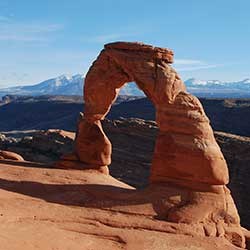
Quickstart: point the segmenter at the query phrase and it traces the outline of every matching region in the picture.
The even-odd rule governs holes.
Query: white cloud
[[[174,61],[174,65],[177,70],[181,72],[182,71],[196,71],[206,69],[210,69],[224,66],[224,64],[211,64],[207,62],[199,60],[189,59],[177,59]]]
[[[200,65],[204,64],[204,62],[199,60],[187,59],[175,59],[174,62],[175,65]]]
[[[179,68],[177,67],[178,72],[179,71],[195,71],[204,69],[208,69],[220,67],[225,66],[222,64],[206,64],[208,65],[192,66],[188,67],[184,67],[183,68],[181,67]]]
[[[48,40],[48,36],[52,33],[60,30],[63,28],[61,25],[55,24],[35,23],[30,23],[18,22],[5,19],[5,21],[1,22],[0,23],[0,41],[16,41],[25,42],[42,41],[46,41]]]

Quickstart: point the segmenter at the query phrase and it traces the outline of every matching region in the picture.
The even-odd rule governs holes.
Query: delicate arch
[[[225,235],[234,245],[245,247],[245,239],[240,226],[238,213],[228,190],[225,185],[228,181],[228,171],[226,163],[218,145],[215,140],[210,124],[198,99],[187,92],[183,83],[178,75],[170,65],[173,60],[173,52],[169,50],[136,43],[120,42],[106,45],[87,73],[84,90],[85,108],[84,115],[79,120],[75,145],[75,152],[71,155],[65,156],[63,161],[58,164],[63,168],[94,169],[108,175],[108,166],[111,162],[111,145],[102,128],[101,121],[105,117],[116,98],[120,89],[126,82],[135,81],[138,85],[154,103],[156,110],[156,119],[159,129],[151,170],[150,179],[152,189],[157,191],[155,198],[161,205],[168,221],[200,225],[205,234],[210,236],[221,235],[223,231]],[[165,188],[166,199],[157,196]],[[159,185],[160,181],[164,185]]]
[[[76,151],[79,158],[84,163],[95,166],[109,165],[111,162],[111,144],[102,129],[100,121],[105,117],[116,98],[120,89],[126,82],[135,81],[139,87],[155,105],[156,111],[156,120],[160,131],[156,143],[150,178],[151,182],[166,182],[175,181],[187,186],[200,185],[219,185],[228,183],[228,172],[225,160],[214,138],[213,133],[208,120],[198,99],[186,92],[185,86],[176,72],[170,65],[173,61],[173,52],[170,50],[137,43],[130,43],[118,42],[118,43],[107,44],[89,70],[85,79],[84,96],[85,104],[84,119],[80,122],[77,140],[76,141]]]

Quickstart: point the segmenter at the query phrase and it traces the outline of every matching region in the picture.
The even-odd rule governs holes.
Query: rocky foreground
[[[157,132],[157,128],[154,121],[147,121],[139,119],[123,119],[111,121],[106,119],[103,123],[105,131],[111,140],[113,145],[113,150],[112,163],[110,167],[111,175],[120,180],[139,189],[145,187],[148,183],[151,159],[153,152],[155,139]],[[56,130],[50,130],[48,131],[14,131],[5,133],[0,136],[0,149],[12,151],[21,155],[28,161],[44,163],[48,164],[58,160],[60,156],[71,151],[73,144],[75,134],[68,132]],[[238,209],[241,219],[241,224],[250,229],[250,221],[249,217],[250,211],[250,201],[248,193],[250,191],[249,176],[250,159],[249,155],[250,147],[250,138],[238,136],[220,132],[215,132],[215,137],[221,148],[228,163],[230,174],[230,182],[229,186]]]
[[[214,228],[204,228],[200,225],[195,226],[182,223],[172,223],[161,220],[165,208],[161,209],[160,203],[170,197],[174,197],[167,188],[162,187],[159,196],[159,188],[155,189],[153,186],[142,191],[136,190],[132,187],[113,178],[93,170],[65,170],[46,168],[33,163],[8,161],[1,161],[0,166],[0,245],[0,250],[21,250],[25,249],[48,250],[74,250],[97,250],[124,249],[133,250],[137,249],[150,250],[170,249],[189,250],[199,250],[203,249],[210,250],[232,250],[241,249],[232,245],[224,238],[212,236]],[[215,229],[216,234],[223,233]],[[205,237],[204,232],[208,235],[211,237]]]
[[[2,151],[2,158],[8,158],[13,160],[0,160],[0,237],[1,241],[0,250],[47,249],[80,249],[89,250],[122,249],[168,249],[222,249],[238,249],[238,236],[227,232],[227,238],[223,237],[224,229],[200,224],[171,223],[166,221],[165,214],[168,201],[177,202],[179,198],[186,195],[186,191],[181,189],[171,189],[167,186],[153,186],[141,189],[147,185],[157,128],[155,122],[138,119],[124,119],[112,121],[108,120],[103,121],[104,128],[113,144],[113,160],[109,170],[116,179],[94,170],[69,170],[55,169],[53,162],[57,161],[61,155],[71,152],[74,141],[75,133],[59,130],[37,131],[12,131],[0,135],[0,146],[2,150],[8,150],[20,154],[26,161],[14,154],[7,154]],[[230,187],[240,215],[242,225],[249,229],[249,173],[248,168],[250,161],[249,155],[250,143],[250,138],[216,132],[215,136],[223,151],[228,163],[231,176]],[[246,242],[248,247],[249,234],[246,230]],[[20,161],[13,161],[16,157]],[[233,246],[230,242],[236,242]]]

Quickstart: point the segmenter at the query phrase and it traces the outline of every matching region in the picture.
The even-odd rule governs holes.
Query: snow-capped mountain
[[[0,89],[0,97],[8,94],[13,95],[31,95],[35,96],[40,95],[82,95],[83,91],[84,80],[84,76],[80,74],[70,76],[64,75],[44,81],[40,83],[34,85],[26,86],[20,86]],[[217,80],[202,80],[191,78],[185,81],[188,91],[200,97],[219,97],[223,98],[230,97],[250,97],[250,79],[248,78],[241,81],[231,82],[224,82]],[[120,95],[142,96],[143,92],[139,90],[135,83],[129,83],[124,86],[120,91]]]
[[[78,75],[71,76],[63,75],[56,78],[49,79],[40,83],[34,85],[26,86],[20,86],[1,89],[0,90],[0,96],[7,95],[5,94],[20,95],[81,95],[82,93],[82,87],[84,78],[83,75],[77,74]]]
[[[186,86],[190,86],[191,87],[196,86],[194,87],[201,86],[215,85],[219,85],[224,83],[218,80],[200,80],[195,78],[191,78],[185,81]]]
[[[192,78],[185,81],[185,84],[188,90],[188,91],[201,97],[239,97],[250,97],[250,79],[248,78],[241,81],[228,82],[224,82],[217,80],[200,80],[193,78]]]
[[[34,85],[26,86],[20,86],[0,89],[0,97],[8,94],[13,95],[31,95],[35,96],[40,95],[82,95],[83,92],[84,76],[80,74],[75,75],[71,76],[66,75],[62,75],[58,77],[50,79]],[[143,95],[143,93],[138,89],[134,83],[130,83],[125,85],[122,89],[120,93],[122,95],[135,95],[133,96]]]
[[[245,89],[250,89],[250,79],[248,78],[241,81],[231,82],[224,82],[217,80],[201,80],[193,78],[191,78],[187,80],[186,79],[185,83],[187,87],[202,88],[206,88],[211,87],[228,89],[230,88],[241,89],[247,90]]]

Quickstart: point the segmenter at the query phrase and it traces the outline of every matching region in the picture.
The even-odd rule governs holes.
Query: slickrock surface
[[[222,237],[205,237],[204,234],[222,233],[211,226],[204,229],[202,224],[193,225],[169,223],[161,219],[165,212],[164,206],[168,199],[177,200],[181,192],[186,192],[180,189],[172,189],[172,193],[163,186],[159,189],[154,187],[141,191],[136,191],[131,187],[114,179],[110,176],[104,175],[91,170],[87,171],[77,170],[65,170],[38,168],[34,168],[32,163],[26,163],[14,162],[6,163],[0,163],[0,250],[49,250],[53,249],[64,250],[114,250],[122,249],[133,250],[137,249],[150,250],[186,250],[218,250],[234,250],[238,249]]]
[[[9,160],[24,161],[23,157],[13,152],[8,151],[0,150],[0,160],[5,160],[3,159]]]

